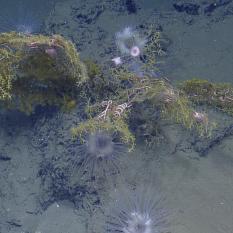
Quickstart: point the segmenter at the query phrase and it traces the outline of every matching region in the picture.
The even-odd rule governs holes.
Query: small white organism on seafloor
[[[113,63],[117,66],[122,64],[122,60],[121,57],[116,57],[112,59]]]

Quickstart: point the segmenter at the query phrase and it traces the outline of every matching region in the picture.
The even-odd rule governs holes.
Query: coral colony
[[[50,37],[41,35],[30,35],[13,32],[0,34],[0,57],[2,58],[0,66],[0,100],[6,100],[1,103],[12,109],[12,108],[17,109],[28,114],[32,114],[38,105],[51,105],[66,109],[68,110],[70,107],[75,106],[76,97],[74,97],[77,92],[76,86],[82,83],[87,78],[86,69],[83,63],[80,61],[79,56],[73,44],[60,36],[56,35]]]

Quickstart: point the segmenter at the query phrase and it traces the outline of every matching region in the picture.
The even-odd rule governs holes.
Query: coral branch
[[[104,111],[100,113],[97,117],[98,120],[105,120],[108,112],[112,104],[112,100],[108,100],[110,101],[103,101],[101,104],[102,106],[107,105]]]

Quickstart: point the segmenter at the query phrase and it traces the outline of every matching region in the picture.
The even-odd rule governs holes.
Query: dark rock
[[[174,7],[176,11],[180,12],[184,12],[190,15],[199,15],[199,11],[200,5],[196,4],[188,3],[174,3],[173,6]]]
[[[6,155],[4,155],[0,153],[0,161],[7,161],[11,160],[11,157],[10,157]]]
[[[125,4],[126,6],[126,8],[129,14],[135,13],[133,14],[137,13],[137,9],[135,1],[131,0],[126,0]]]
[[[229,127],[224,128],[224,130],[219,133],[214,137],[211,139],[210,139],[204,146],[202,141],[196,142],[194,144],[195,151],[198,152],[201,157],[203,157],[207,155],[209,151],[210,150],[214,147],[218,145],[226,138],[233,135],[233,125],[227,126]]]
[[[81,27],[81,24],[85,24],[83,25],[90,24],[94,24],[99,17],[104,11],[104,8],[100,6],[96,6],[95,8],[86,9],[86,11],[81,11],[81,9],[72,7],[72,13],[71,13],[75,21],[79,22]]]
[[[84,184],[77,184],[72,182],[72,176],[70,176],[70,168],[64,167],[61,164],[59,167],[59,161],[53,159],[49,160],[43,160],[40,169],[38,173],[38,177],[40,177],[44,188],[44,192],[40,200],[41,208],[46,209],[51,205],[56,202],[61,201],[69,201],[74,204],[75,208],[82,208],[89,209],[84,203],[84,199],[88,199],[88,203],[91,203],[92,206],[96,206],[100,202],[99,197],[96,190]]]
[[[6,222],[12,226],[17,227],[22,227],[22,225],[19,220],[13,219],[9,221]]]
[[[231,0],[221,0],[217,1],[209,5],[204,8],[204,14],[209,15],[216,9],[222,6],[223,6],[228,4],[233,1]]]

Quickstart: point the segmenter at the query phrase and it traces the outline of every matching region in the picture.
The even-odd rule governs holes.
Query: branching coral
[[[78,137],[82,139],[85,134],[90,133],[94,133],[100,131],[104,131],[117,132],[122,142],[131,145],[131,149],[135,143],[135,133],[129,127],[129,121],[135,118],[131,116],[131,110],[140,105],[147,109],[155,109],[159,111],[162,118],[170,120],[183,125],[186,128],[196,130],[200,136],[210,136],[214,125],[209,120],[207,114],[201,112],[197,112],[185,92],[174,87],[165,79],[159,79],[149,75],[145,75],[140,77],[131,72],[124,66],[111,68],[110,73],[113,80],[117,80],[118,84],[112,92],[108,92],[109,88],[102,89],[102,92],[108,93],[108,99],[101,102],[96,102],[91,105],[87,105],[86,111],[89,116],[88,120],[80,123],[80,125],[72,129],[73,136]],[[157,130],[150,127],[157,127],[157,124],[150,125],[154,122],[153,117],[154,110],[140,112],[141,118],[149,120],[147,122],[143,122],[154,132]]]
[[[86,134],[93,133],[100,131],[104,131],[112,133],[117,133],[120,141],[124,143],[129,145],[131,149],[134,147],[135,139],[133,135],[130,131],[128,125],[126,121],[127,116],[126,115],[122,115],[124,110],[118,105],[114,106],[114,107],[109,105],[112,105],[112,101],[108,101],[107,103],[103,103],[101,104],[106,105],[104,110],[94,117],[84,122],[80,123],[80,125],[71,129],[71,132],[74,137],[78,137],[82,140],[84,139]]]
[[[11,78],[9,74],[8,75],[3,73],[4,74],[0,74],[0,100],[4,100],[8,99],[8,101],[11,97],[11,86],[12,88],[11,83]]]
[[[12,97],[11,96],[13,73],[9,68],[9,58],[8,54],[4,49],[0,49],[0,55],[1,59],[2,67],[0,74],[0,100],[8,100]]]
[[[159,109],[162,117],[166,119],[169,119],[178,123],[189,129],[196,129],[200,136],[209,136],[213,127],[210,123],[207,114],[196,112],[186,95],[169,84],[166,80],[153,78],[146,75],[144,78],[138,77],[124,69],[115,69],[112,75],[115,75],[118,79],[127,83],[128,84],[117,89],[117,95],[111,95],[111,99],[87,107],[87,112],[90,117],[87,121],[80,123],[79,127],[73,127],[72,132],[73,136],[77,136],[82,139],[85,134],[90,133],[94,133],[98,131],[104,131],[117,132],[120,138],[123,143],[131,145],[131,149],[135,143],[135,136],[128,126],[128,117],[132,119],[130,110],[134,109],[138,105],[145,105],[149,108]],[[153,111],[148,112],[142,112],[142,118],[148,119],[153,119]],[[149,125],[153,122],[150,120]],[[147,116],[148,113],[152,116]]]
[[[22,111],[31,114],[37,105],[55,105],[64,109],[71,106],[75,100],[75,94],[77,94],[77,87],[85,81],[86,81],[88,77],[85,66],[80,60],[76,49],[72,43],[57,35],[50,37],[39,35],[27,35],[14,32],[0,34],[0,55],[1,59],[0,70],[0,99],[4,100],[8,99],[9,100],[2,103],[9,107],[19,109]]]
[[[116,67],[110,70],[109,74],[111,78],[105,78],[105,74],[98,65],[90,61],[86,61],[86,66],[80,61],[79,56],[73,44],[57,34],[51,37],[39,35],[33,36],[12,32],[0,34],[0,98],[5,105],[12,108],[16,108],[28,113],[32,113],[37,105],[54,105],[66,109],[70,109],[75,106],[78,90],[80,95],[91,102],[87,105],[88,113],[88,119],[72,129],[73,136],[77,136],[82,139],[88,134],[100,131],[104,131],[118,134],[120,140],[131,147],[132,149],[135,143],[135,137],[129,128],[128,120],[130,115],[130,110],[137,104],[149,105],[159,109],[164,117],[172,119],[188,128],[196,128],[201,135],[208,135],[209,125],[208,117],[204,114],[196,112],[190,103],[186,93],[189,90],[187,85],[182,87],[182,92],[175,88],[165,79],[159,79],[145,73],[142,77],[128,70],[126,66]],[[133,32],[130,28],[126,28],[125,30],[117,35],[119,41],[124,40],[124,46],[133,46],[135,42],[138,47],[144,48],[147,53],[144,60],[145,66],[145,72],[153,63],[153,54],[163,49],[160,46],[161,38],[160,34],[152,33],[148,38],[148,43],[145,45],[145,40],[141,40],[136,32]],[[96,85],[95,78],[103,80]],[[220,90],[216,86],[215,90]]]
[[[218,109],[231,115],[233,115],[233,87],[231,84],[223,83],[213,83],[206,80],[194,79],[192,80],[188,80],[180,84],[180,89],[187,95],[190,100],[198,104],[205,104],[216,107]]]
[[[147,106],[148,105],[154,106],[154,108],[159,108],[164,118],[173,120],[174,121],[185,126],[186,128],[190,129],[194,128],[202,136],[210,136],[214,124],[210,123],[206,114],[202,115],[204,113],[198,113],[193,107],[188,97],[185,93],[174,87],[165,79],[158,79],[148,76],[144,76],[143,78],[130,74],[125,71],[125,76],[121,69],[119,73],[115,72],[116,76],[121,76],[122,79],[127,80],[130,84],[130,88],[127,88],[127,90],[122,90],[122,92],[119,92],[119,96],[125,100],[130,99],[131,104],[137,103],[142,104],[146,102]]]

